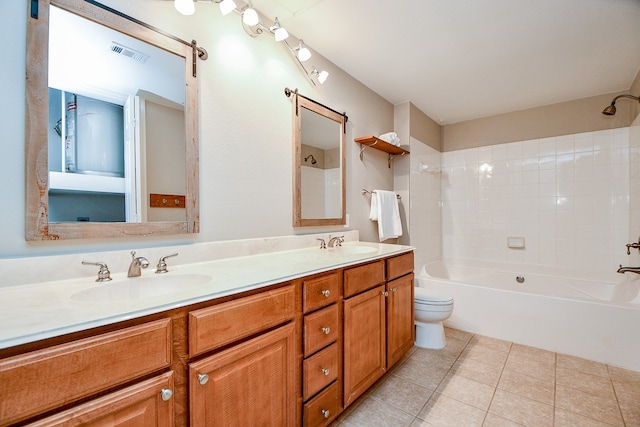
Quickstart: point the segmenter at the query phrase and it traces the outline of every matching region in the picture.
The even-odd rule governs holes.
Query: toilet
[[[453,309],[453,298],[445,296],[436,296],[428,291],[428,289],[420,287],[414,287],[414,311],[416,331],[415,346],[430,349],[440,349],[445,347],[446,343],[443,322],[451,316]]]

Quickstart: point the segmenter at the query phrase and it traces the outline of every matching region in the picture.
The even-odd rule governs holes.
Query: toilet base
[[[416,335],[415,346],[428,349],[443,349],[446,345],[446,340],[444,331],[443,322],[441,321],[430,323],[426,323],[415,321],[416,330],[415,337]]]

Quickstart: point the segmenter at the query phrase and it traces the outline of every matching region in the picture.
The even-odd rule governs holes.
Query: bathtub
[[[444,324],[449,327],[613,365],[640,372],[640,274],[588,273],[516,264],[496,263],[474,260],[446,259],[429,263],[422,267],[416,277],[416,286],[427,288],[436,295],[448,295],[454,298],[454,313]]]

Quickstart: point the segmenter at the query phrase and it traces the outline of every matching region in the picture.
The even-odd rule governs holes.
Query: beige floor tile
[[[502,366],[489,364],[470,358],[459,358],[451,369],[450,372],[488,385],[494,387],[496,386],[502,372]]]
[[[537,427],[553,426],[553,407],[506,391],[497,389],[488,412],[501,417],[526,426]]]
[[[561,368],[570,369],[606,378],[609,378],[609,373],[606,364],[592,361],[568,355],[561,354],[557,354],[556,362],[557,364],[557,368]]]
[[[555,404],[556,408],[575,413],[592,419],[618,426],[623,426],[622,419],[616,399],[605,399],[576,389],[570,388],[560,385],[556,385],[556,400]]]
[[[551,364],[547,362],[543,362],[527,358],[521,355],[514,355],[512,352],[507,360],[504,370],[505,372],[510,371],[530,376],[544,381],[551,382],[555,382],[555,364]]]
[[[370,396],[370,398],[380,401],[393,406],[413,416],[417,415],[420,410],[431,396],[433,391],[398,377],[392,375],[387,377],[385,381],[376,388]]]
[[[494,392],[494,388],[485,384],[469,379],[465,377],[448,373],[436,390],[439,393],[475,407],[486,411],[490,403]]]
[[[488,413],[485,418],[485,420],[482,427],[522,427],[522,424],[517,423],[498,416],[494,414]]]
[[[605,399],[616,399],[611,381],[608,377],[604,377],[572,369],[562,368],[558,367],[556,370],[556,384],[580,390]]]
[[[532,347],[526,346],[519,344],[513,344],[511,348],[510,357],[513,356],[515,357],[520,356],[543,363],[551,364],[555,364],[556,353],[549,351]]]
[[[510,342],[494,338],[478,335],[474,335],[471,339],[468,344],[470,346],[482,346],[487,347],[493,350],[499,351],[503,351],[507,352],[510,350],[512,343]]]
[[[452,338],[467,342],[473,337],[473,334],[468,332],[463,331],[451,328],[446,327],[444,328],[445,332],[445,335],[447,339]]]
[[[612,425],[605,423],[570,412],[557,408],[555,410],[555,416],[554,427],[609,427]]]
[[[434,393],[418,415],[418,419],[426,421],[429,424],[421,423],[414,423],[414,426],[420,426],[429,425],[439,427],[464,426],[472,427],[475,426],[481,427],[486,412],[475,407],[468,405],[453,398],[448,397],[439,393]]]
[[[431,364],[431,365],[444,370],[449,370],[459,357],[459,354],[447,350],[446,348],[441,350],[432,350],[419,348],[411,355],[410,359],[419,361],[425,363]]]
[[[501,351],[492,349],[482,346],[473,346],[469,345],[460,355],[460,359],[470,359],[475,360],[502,368],[503,367],[508,356],[508,351]]]
[[[354,410],[345,418],[341,420],[341,427],[367,427],[410,426],[414,418],[413,416],[385,403],[375,400],[371,398],[367,398]]]
[[[410,358],[398,366],[398,368],[393,371],[393,375],[404,379],[431,390],[435,390],[447,373],[447,370],[438,367],[420,360],[412,359]]]
[[[554,405],[555,386],[553,382],[544,381],[530,376],[511,371],[504,371],[498,384],[498,388],[520,396],[524,397],[549,405]]]

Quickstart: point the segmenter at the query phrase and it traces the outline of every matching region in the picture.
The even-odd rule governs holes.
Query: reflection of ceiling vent
[[[140,52],[112,41],[110,46],[110,50],[118,54],[123,55],[141,63],[145,63],[150,56]]]

